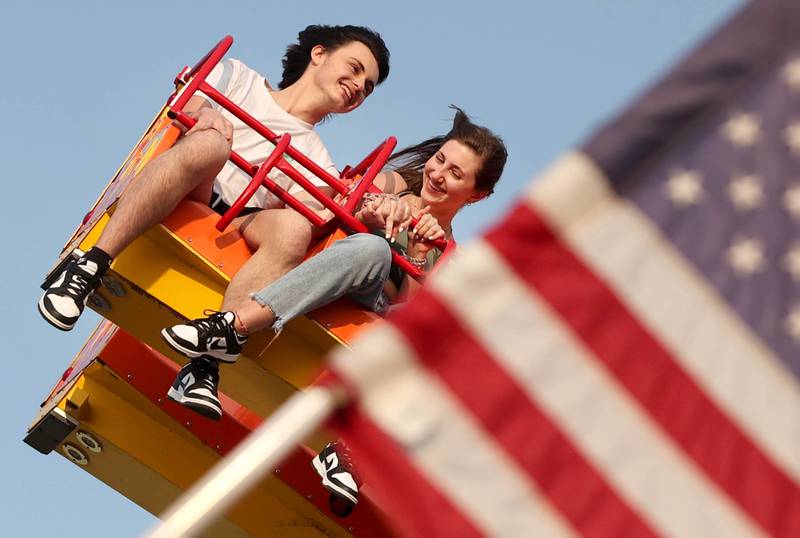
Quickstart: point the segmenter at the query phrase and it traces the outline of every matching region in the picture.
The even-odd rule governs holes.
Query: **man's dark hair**
[[[377,84],[382,83],[387,77],[389,73],[389,51],[380,35],[376,32],[366,27],[348,25],[342,26],[310,25],[298,34],[298,42],[288,46],[282,61],[283,69],[283,77],[278,87],[284,89],[293,84],[302,76],[310,61],[311,49],[317,45],[324,46],[326,50],[331,51],[355,41],[361,42],[370,49],[378,64],[379,72]]]

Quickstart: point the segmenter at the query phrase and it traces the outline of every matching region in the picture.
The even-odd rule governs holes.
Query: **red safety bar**
[[[229,159],[253,179],[215,226],[222,232],[244,208],[246,204],[260,187],[264,186],[288,206],[299,212],[318,228],[338,219],[345,228],[352,232],[370,232],[353,214],[366,191],[381,192],[372,183],[389,158],[396,145],[396,137],[389,137],[354,168],[346,167],[342,179],[351,180],[361,174],[361,179],[352,190],[348,184],[333,176],[291,145],[291,137],[287,134],[278,136],[210,85],[204,81],[234,42],[232,36],[226,36],[190,70],[185,69],[175,80],[184,87],[175,94],[174,100],[169,106],[168,115],[190,129],[196,121],[185,114],[183,108],[191,97],[199,90],[276,146],[261,166],[255,166],[232,150]],[[333,213],[334,217],[327,222],[267,176],[273,168],[277,168],[300,186]],[[327,184],[336,192],[347,197],[344,205],[340,205],[284,159],[282,155],[287,155]],[[393,250],[393,261],[413,277],[420,278],[424,273]],[[434,243],[444,253],[449,243],[443,239]]]
[[[291,135],[286,133],[278,139],[278,143],[272,152],[264,162],[258,169],[252,180],[229,209],[216,224],[216,228],[220,231],[224,231],[230,223],[244,208],[247,202],[264,183],[266,179],[269,182],[268,174],[282,156],[291,141]],[[285,201],[293,200],[294,197],[290,197]],[[300,204],[303,209],[308,210],[306,207]],[[315,225],[319,226],[313,219],[312,221]],[[318,217],[315,213],[313,217]]]

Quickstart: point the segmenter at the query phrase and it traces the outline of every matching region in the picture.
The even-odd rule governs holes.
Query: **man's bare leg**
[[[69,263],[41,297],[37,305],[43,318],[57,328],[67,331],[72,329],[83,312],[89,297],[100,283],[101,278],[112,262],[135,238],[168,215],[189,192],[204,192],[208,201],[209,188],[215,176],[222,167],[229,152],[230,144],[218,130],[206,128],[189,134],[172,148],[149,163],[139,174],[119,199],[117,207],[96,244],[75,261]]]
[[[234,276],[226,291],[222,307],[223,311],[233,310],[249,302],[249,295],[276,280],[298,265],[303,259],[308,249],[315,229],[307,219],[292,209],[273,209],[259,212],[241,225],[240,229],[249,245],[256,251]]]
[[[112,216],[95,245],[114,258],[135,239],[149,228],[159,222],[171,212],[183,198],[193,191],[208,192],[208,188],[226,161],[230,151],[230,144],[221,133],[213,129],[207,129],[186,135],[174,146],[148,163],[122,195]]]

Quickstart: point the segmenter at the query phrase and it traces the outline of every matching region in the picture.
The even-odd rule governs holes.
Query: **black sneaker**
[[[77,261],[70,261],[56,281],[44,292],[38,303],[38,309],[43,318],[58,329],[68,331],[72,329],[83,311],[89,297],[100,284],[100,278],[98,274],[98,265],[93,261],[82,258]]]
[[[211,420],[219,420],[222,416],[222,407],[217,392],[219,377],[218,365],[215,360],[202,358],[190,360],[179,372],[167,394],[168,398],[182,405]]]
[[[231,312],[216,312],[207,317],[190,321],[186,323],[166,328],[161,331],[162,338],[175,350],[189,358],[196,358],[206,355],[227,363],[232,363],[237,360],[242,349],[247,340],[247,336],[240,336],[234,328],[235,313]],[[206,310],[206,316],[211,311]]]
[[[354,470],[350,457],[349,452],[343,442],[338,442],[329,443],[312,461],[312,465],[322,479],[322,485],[332,494],[348,501],[353,505],[358,504],[358,485],[359,479]]]

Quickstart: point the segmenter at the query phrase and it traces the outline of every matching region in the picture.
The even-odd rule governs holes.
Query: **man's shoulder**
[[[249,75],[251,76],[262,77],[262,75],[242,61],[238,59],[234,58],[228,58],[224,60],[224,64],[227,64],[234,74],[238,76]]]
[[[313,127],[307,129],[304,133],[305,142],[304,143],[315,151],[326,156],[326,157],[330,159],[330,155],[326,145],[320,135]]]

